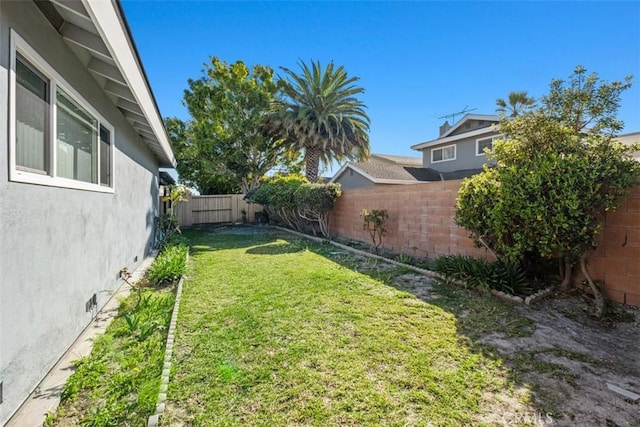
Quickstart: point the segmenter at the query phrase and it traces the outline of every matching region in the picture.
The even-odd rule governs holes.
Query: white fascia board
[[[429,181],[416,181],[418,180],[412,181],[403,180],[385,179],[379,179],[374,182],[377,184],[397,184],[404,185],[415,184],[419,183],[428,182]]]
[[[392,179],[383,179],[374,177],[360,169],[348,163],[341,168],[334,176],[329,182],[335,182],[347,169],[351,169],[362,176],[375,184],[411,184],[420,182],[422,181],[412,181]]]
[[[337,181],[337,180],[346,170],[349,166],[349,163],[346,163],[339,169],[329,181],[329,183],[333,183]]]
[[[441,137],[447,137],[452,133],[464,123],[469,120],[478,120],[495,121],[499,121],[499,116],[495,115],[468,114],[466,114],[458,123],[450,127]]]
[[[129,42],[128,32],[120,18],[115,0],[107,0],[97,1],[81,0],[102,39],[109,50],[115,63],[121,72],[128,86],[154,133],[166,158],[173,167],[177,164],[165,130],[163,122],[158,112],[147,81],[142,70],[139,65],[138,59],[134,49]]]
[[[457,135],[448,137],[440,138],[430,141],[425,142],[411,146],[411,149],[415,150],[420,151],[428,147],[456,141],[467,138],[487,134],[497,134],[498,130],[492,124],[491,126],[483,128]]]
[[[366,178],[367,179],[375,183],[377,183],[377,182],[376,178],[368,174],[350,163],[347,163],[338,171],[330,181],[330,182],[334,182],[348,169],[350,169]]]

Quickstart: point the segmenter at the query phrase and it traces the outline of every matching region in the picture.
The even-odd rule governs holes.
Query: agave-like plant
[[[364,92],[363,88],[356,85],[359,77],[349,77],[343,66],[336,67],[331,61],[324,70],[319,61],[312,62],[310,66],[301,61],[301,73],[297,74],[289,69],[282,67],[289,80],[283,80],[283,97],[274,101],[274,111],[267,119],[267,131],[282,138],[289,144],[291,151],[304,153],[305,170],[307,179],[312,182],[317,182],[320,162],[327,165],[333,160],[365,160],[370,154],[368,133],[370,121],[365,111],[366,106],[356,96]]]

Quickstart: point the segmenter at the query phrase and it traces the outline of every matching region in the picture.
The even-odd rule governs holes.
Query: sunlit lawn
[[[382,281],[407,272],[396,268],[384,270],[384,274],[363,274],[350,269],[349,256],[329,245],[321,245],[265,233],[239,235],[192,232],[188,235],[193,245],[190,270],[185,283],[176,342],[176,350],[164,424],[213,425],[446,425],[476,424],[487,394],[508,388],[505,371],[500,362],[474,350],[470,340],[459,331],[456,317],[451,312],[387,285]]]

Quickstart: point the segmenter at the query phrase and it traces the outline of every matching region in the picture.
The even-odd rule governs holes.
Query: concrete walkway
[[[93,320],[85,329],[61,358],[7,423],[5,427],[41,427],[48,413],[55,411],[60,402],[60,397],[67,380],[74,371],[73,361],[90,354],[93,346],[93,338],[103,333],[118,312],[121,298],[128,295],[131,288],[127,283],[123,283]],[[133,274],[131,281],[135,282],[141,279],[157,254],[154,252],[144,260]]]

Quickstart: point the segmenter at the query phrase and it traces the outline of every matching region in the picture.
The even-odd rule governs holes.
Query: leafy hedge
[[[494,253],[498,259],[511,262],[528,263],[536,259],[559,261],[563,268],[562,288],[567,289],[571,286],[574,266],[579,265],[596,299],[596,315],[601,316],[604,305],[602,293],[588,273],[588,259],[598,243],[598,236],[603,227],[605,214],[616,209],[619,201],[640,178],[640,166],[631,155],[638,147],[626,146],[616,141],[613,135],[623,129],[623,123],[616,119],[622,92],[631,86],[630,76],[622,82],[601,82],[596,74],[587,75],[584,67],[577,67],[568,81],[552,80],[549,95],[543,96],[541,107],[512,118],[501,117],[498,129],[505,139],[497,141],[487,156],[496,166],[463,181],[457,200],[456,223],[469,230],[471,237]]]
[[[325,184],[317,184],[309,183],[304,177],[297,175],[290,175],[277,177],[266,180],[257,188],[247,193],[245,199],[253,203],[261,204],[271,220],[299,231],[316,235],[329,236],[329,215],[337,199],[341,194],[340,185],[335,183]]]

